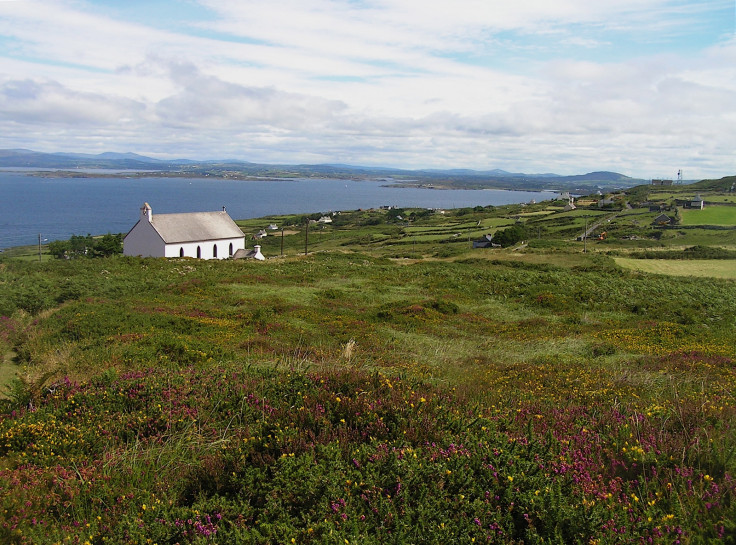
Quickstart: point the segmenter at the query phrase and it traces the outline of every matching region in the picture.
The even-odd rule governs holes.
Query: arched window
[[[179,253],[179,257],[184,257],[184,249],[185,248],[181,247]]]
[[[217,244],[213,245],[213,258],[217,258],[218,257]]]
[[[200,259],[201,259],[201,248],[199,245],[197,248],[197,258]]]
[[[231,242],[229,245],[229,255],[232,256],[233,254],[233,245]]]

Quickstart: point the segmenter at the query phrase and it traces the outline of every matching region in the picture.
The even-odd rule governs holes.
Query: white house
[[[224,259],[233,256],[237,250],[245,248],[245,237],[241,230],[224,209],[216,212],[206,212],[163,214],[153,214],[151,206],[144,202],[139,220],[125,237],[123,243],[123,255],[149,257],[191,257],[203,259]]]

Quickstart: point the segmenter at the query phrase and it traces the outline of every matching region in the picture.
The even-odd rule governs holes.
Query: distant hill
[[[163,161],[131,153],[122,154],[109,152],[96,155],[68,153],[45,153],[22,149],[6,149],[0,151],[0,167],[15,167],[65,169],[87,168],[122,169],[143,169],[170,170],[177,167],[182,163]]]
[[[640,182],[641,180],[632,178],[618,173],[606,171],[598,171],[581,175],[563,176],[557,178],[558,181],[568,181],[573,182],[577,181],[594,182],[612,182],[630,185],[634,185]]]
[[[134,153],[122,153],[108,152],[97,154],[71,153],[44,153],[23,149],[0,149],[0,167],[16,167],[65,170],[88,169],[152,170],[174,176],[209,176],[280,177],[316,177],[362,179],[389,178],[396,182],[408,185],[429,185],[441,188],[482,188],[573,191],[584,193],[595,189],[610,190],[630,187],[647,182],[613,172],[593,172],[581,175],[563,176],[552,173],[537,174],[515,173],[497,169],[479,171],[468,169],[432,169],[408,170],[380,167],[355,166],[343,164],[291,165],[266,165],[237,160],[214,160],[198,161],[186,159],[161,160]]]
[[[123,161],[137,161],[147,163],[161,164],[166,162],[156,159],[129,152],[125,153],[105,152],[97,155],[90,154],[70,153],[54,153],[53,155],[64,157],[71,157],[83,160],[100,160]]]
[[[690,187],[696,189],[720,191],[731,191],[732,189],[736,189],[736,176],[730,176],[715,180],[703,180],[689,186]]]

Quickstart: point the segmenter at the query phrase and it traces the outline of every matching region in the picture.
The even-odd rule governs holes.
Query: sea
[[[124,172],[115,172],[116,177],[97,177],[75,178],[41,176],[15,170],[0,170],[0,249],[56,240],[65,240],[74,235],[98,235],[110,233],[127,233],[137,221],[143,202],[149,202],[154,214],[222,210],[223,205],[234,220],[285,214],[312,213],[375,208],[389,206],[442,209],[520,203],[550,199],[554,193],[504,190],[441,190],[423,187],[401,187],[389,179],[374,180],[322,179],[244,180],[202,178],[171,178],[130,176]],[[86,171],[92,176],[110,171]]]

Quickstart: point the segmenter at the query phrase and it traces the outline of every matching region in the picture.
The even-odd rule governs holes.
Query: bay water
[[[428,188],[398,187],[389,180],[362,181],[330,179],[245,180],[199,178],[115,177],[85,178],[41,177],[19,172],[0,171],[0,249],[16,246],[36,244],[40,235],[43,241],[65,240],[74,235],[127,233],[138,220],[140,207],[147,201],[151,206],[154,214],[221,210],[224,205],[232,219],[245,219],[273,215],[376,208],[383,206],[450,209],[464,207],[511,204],[550,199],[554,193],[499,190],[440,190]]]

